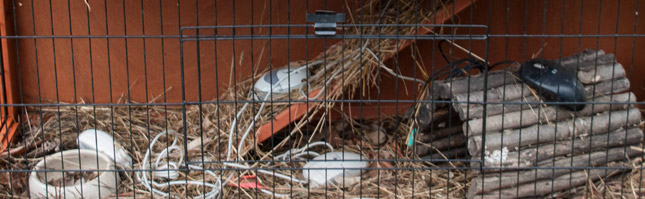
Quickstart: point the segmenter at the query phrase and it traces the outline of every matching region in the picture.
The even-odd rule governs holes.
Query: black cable
[[[500,65],[509,64],[519,64],[519,62],[511,60],[505,60],[489,65],[485,62],[475,58],[472,56],[468,58],[461,59],[454,61],[450,61],[443,51],[442,44],[448,40],[442,40],[438,43],[438,47],[441,55],[448,64],[440,68],[431,75],[425,82],[423,86],[423,90],[427,89],[428,85],[433,81],[441,77],[448,75],[447,79],[459,77],[464,74],[464,71],[469,71],[473,69],[479,69],[479,71],[483,73],[486,68],[490,70]],[[414,111],[410,111],[409,119],[417,119],[413,117]],[[415,103],[412,110],[417,110],[419,103]],[[398,129],[400,122],[397,122],[396,128]],[[463,67],[458,67],[463,64],[468,64]],[[419,132],[422,129],[418,129]]]
[[[446,63],[450,63],[450,61],[447,57],[443,51],[442,44],[443,43],[448,41],[446,40],[440,40],[440,42],[438,44],[438,48],[441,55],[446,62]]]
[[[489,69],[491,69],[499,65],[506,64],[517,64],[519,65],[520,63],[516,61],[510,60],[503,60],[505,61],[501,61],[494,64],[490,66],[489,65]]]

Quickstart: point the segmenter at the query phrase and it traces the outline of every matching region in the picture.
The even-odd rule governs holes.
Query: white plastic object
[[[264,99],[266,95],[270,93],[274,99],[279,98],[288,94],[290,90],[298,89],[303,86],[304,82],[308,75],[308,71],[307,67],[291,67],[289,68],[285,68],[275,69],[272,71],[263,75],[262,77],[258,79],[254,85],[254,89],[256,93],[255,97],[257,101],[258,100]]]
[[[328,183],[343,183],[343,178],[347,179],[352,178],[361,174],[361,168],[367,168],[368,163],[362,155],[350,152],[331,152],[323,154],[316,157],[303,166],[303,177],[311,181],[310,186],[315,187],[322,186]]]
[[[132,159],[121,146],[118,142],[114,140],[112,136],[105,132],[100,130],[94,129],[87,129],[80,134],[77,140],[78,145],[80,149],[96,150],[108,156],[112,160],[118,164],[126,168],[131,168],[132,163]]]
[[[76,149],[58,152],[45,157],[40,161],[36,165],[32,170],[29,179],[29,189],[31,198],[100,198],[115,194],[118,181],[119,181],[118,172],[114,171],[110,171],[116,168],[112,160],[106,155],[92,150]],[[59,170],[71,170],[70,172],[75,170],[90,171],[100,171],[98,177],[73,185],[59,186],[55,186],[42,181],[40,179],[52,179],[61,178],[64,174]],[[46,170],[58,170],[52,171],[43,172]]]
[[[221,190],[222,186],[221,179],[212,171],[202,168],[202,167],[189,164],[187,165],[190,169],[197,170],[202,170],[206,174],[210,176],[215,183],[211,183],[206,181],[184,180],[172,180],[179,177],[179,168],[184,165],[183,157],[184,153],[182,147],[177,146],[178,141],[177,139],[179,135],[173,130],[158,133],[151,142],[143,158],[140,170],[136,172],[136,179],[141,183],[152,193],[163,196],[165,198],[170,197],[170,193],[163,191],[157,188],[162,188],[180,185],[184,185],[185,186],[189,184],[203,186],[210,188],[210,191],[197,196],[189,197],[198,199],[211,198],[217,197]],[[154,145],[158,142],[161,137],[172,138],[172,143],[159,153],[152,152],[151,150],[155,148]],[[169,161],[166,159],[171,151],[178,151],[179,156],[177,161]],[[153,164],[147,164],[149,159],[156,155],[157,156]],[[156,181],[156,178],[167,179],[163,181]],[[152,172],[152,175],[148,175],[149,170],[157,170]],[[165,181],[169,179],[171,181]]]

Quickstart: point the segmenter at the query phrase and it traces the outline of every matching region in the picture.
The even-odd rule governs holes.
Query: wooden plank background
[[[102,103],[117,102],[121,95],[134,101],[146,102],[164,93],[164,80],[168,102],[181,102],[181,86],[179,38],[139,38],[74,38],[25,38],[8,40],[16,44],[15,66],[20,72],[18,86],[24,103],[77,102],[81,101]],[[179,27],[200,25],[305,24],[305,12],[326,9],[346,13],[360,5],[362,1],[271,1],[234,1],[220,1],[185,0],[175,1],[106,1],[89,1],[91,8],[89,13],[83,0],[54,0],[50,1],[35,1],[32,8],[32,1],[15,1],[15,34],[28,36],[111,35],[178,35]],[[555,1],[496,1],[479,1],[453,19],[453,23],[490,25],[490,34],[562,34],[569,35],[586,34],[645,34],[645,20],[635,13],[645,8],[643,3],[636,9],[634,1],[621,1],[620,8],[616,1]],[[234,76],[237,82],[250,77],[252,68],[262,71],[270,65],[280,67],[291,61],[314,57],[336,41],[318,39],[292,40],[248,40],[200,42],[198,65],[196,41],[184,43],[184,56],[187,101],[198,101],[197,65],[201,71],[201,100],[212,100],[224,91],[231,81],[231,69],[235,68]],[[541,56],[550,59],[567,56],[585,48],[598,48],[617,55],[618,61],[623,64],[631,77],[632,89],[640,100],[645,96],[645,79],[638,77],[644,73],[645,58],[637,55],[644,54],[644,37],[603,38],[587,37],[579,39],[575,37],[555,38],[494,37],[489,40],[488,56],[492,62],[508,59],[526,60],[546,43]],[[412,99],[417,88],[412,82],[403,82],[383,73],[380,89],[370,88],[370,99]],[[419,54],[417,58],[428,71],[445,65],[437,50],[437,41],[418,41]],[[410,49],[402,50],[398,60],[387,63],[393,68],[399,67],[404,75],[421,77],[414,69]],[[485,42],[472,40],[456,42],[482,56],[486,55]],[[481,29],[459,28],[457,34],[485,34]],[[254,28],[253,34],[269,34],[269,28]],[[250,29],[236,29],[235,35],[250,35]],[[271,34],[287,34],[285,28],[272,28]],[[305,29],[291,28],[290,34],[303,34]],[[218,34],[232,34],[231,29],[221,29]],[[213,34],[213,30],[200,30],[200,35]],[[462,59],[465,55],[455,50],[455,56]],[[9,10],[6,15],[13,16],[13,10]],[[446,29],[435,31],[451,32]],[[185,34],[196,34],[189,31]]]

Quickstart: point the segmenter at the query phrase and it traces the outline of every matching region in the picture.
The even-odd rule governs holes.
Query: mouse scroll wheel
[[[540,63],[535,63],[532,65],[536,68],[541,69],[545,69],[545,66]]]

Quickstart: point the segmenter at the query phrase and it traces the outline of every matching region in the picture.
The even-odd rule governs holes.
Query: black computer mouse
[[[527,61],[520,67],[519,76],[524,82],[548,100],[559,102],[585,102],[585,92],[583,84],[579,80],[575,72],[566,69],[556,62],[542,59],[534,59]],[[574,111],[583,109],[586,104],[563,104],[560,106]]]

